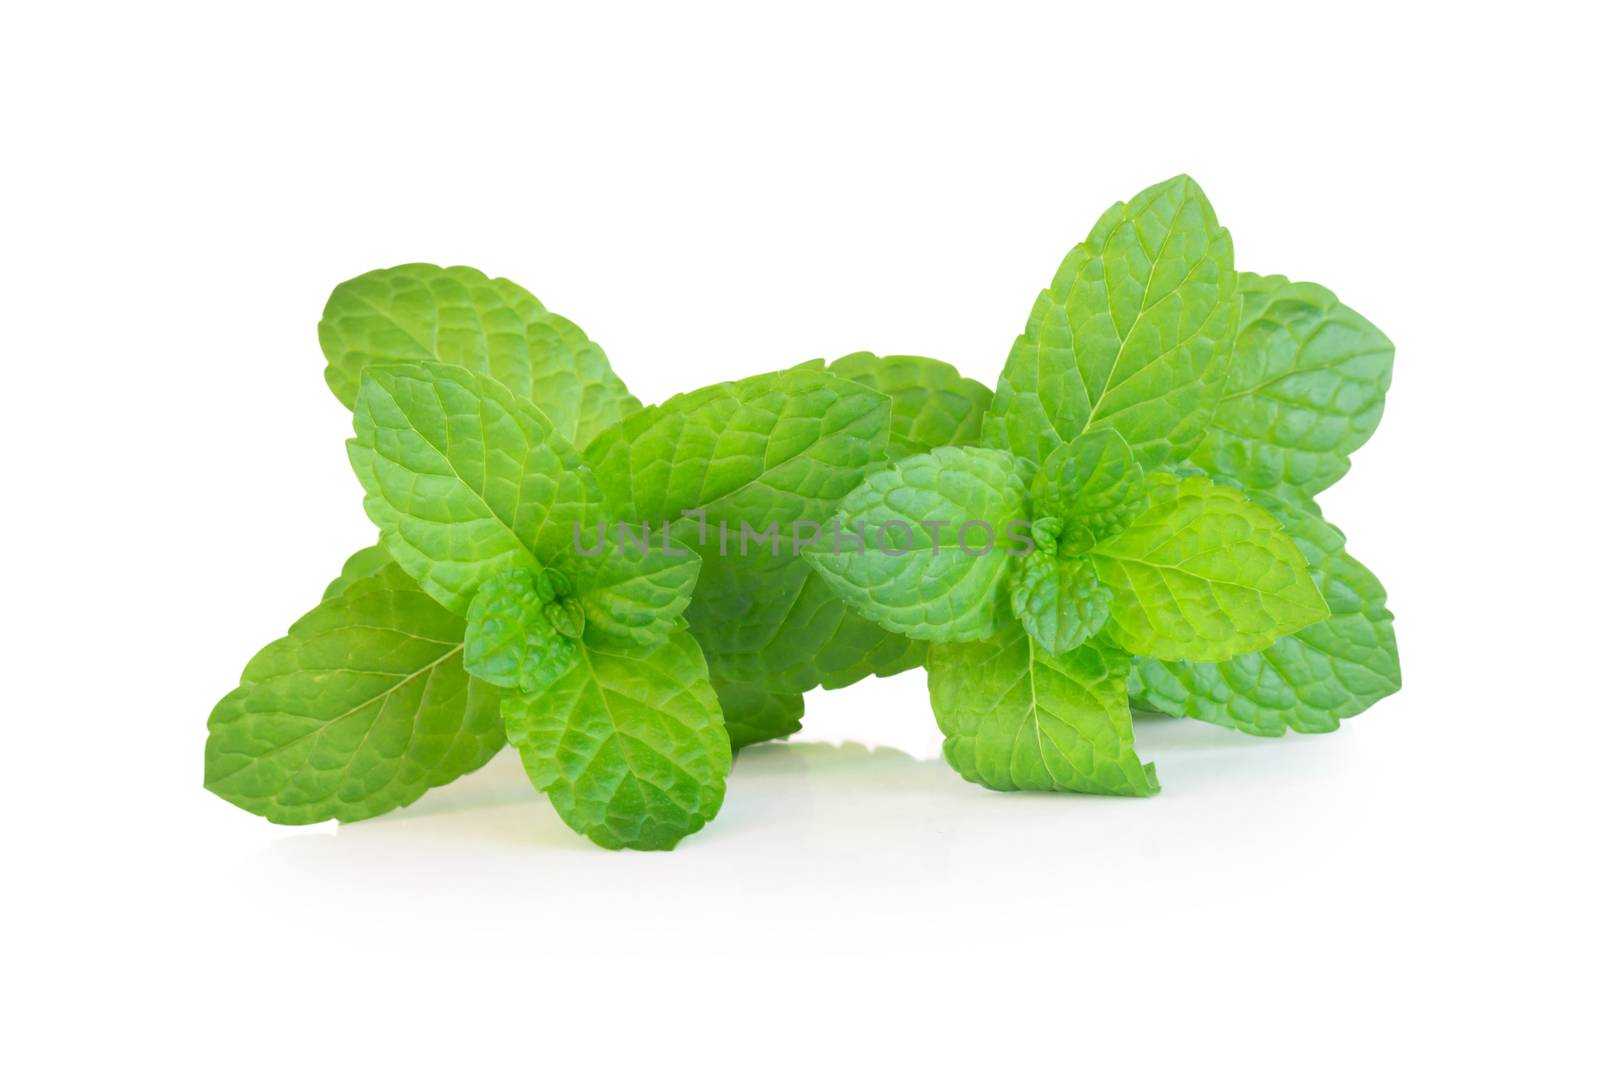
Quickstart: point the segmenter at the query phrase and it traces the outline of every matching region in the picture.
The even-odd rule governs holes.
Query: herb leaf
[[[1063,529],[1059,535],[1063,552],[1078,553],[1119,533],[1145,505],[1143,473],[1126,441],[1112,428],[1088,431],[1053,450],[1034,476],[1031,491],[1033,513],[1037,519],[1048,516],[1061,520]]]
[[[340,575],[325,588],[323,595],[324,600],[332,598],[342,592],[357,580],[377,573],[393,561],[381,545],[372,545],[357,551],[348,558],[342,568]]]
[[[1168,476],[1153,495],[1155,502],[1119,535],[1096,546],[1091,554],[1099,580],[1114,594],[1106,636],[1131,653],[1165,659],[1220,660],[1265,648],[1279,638],[1327,617],[1328,609],[1295,542],[1283,531],[1278,520],[1235,490],[1195,476],[1178,481]]]
[[[799,692],[814,686],[828,671],[905,669],[905,641],[855,618],[819,583],[795,550],[796,540],[820,530],[868,466],[882,461],[889,434],[890,400],[874,390],[808,366],[696,390],[630,416],[602,433],[584,452],[607,498],[622,518],[635,524],[671,522],[672,533],[700,553],[704,564],[687,617],[719,674],[758,685],[768,692]],[[844,649],[830,644],[847,628],[852,643]],[[685,510],[700,510],[704,518],[683,518]]]
[[[800,729],[804,708],[804,697],[796,692],[769,692],[757,685],[729,680],[713,672],[711,677],[722,711],[731,746],[735,752],[748,745],[789,736]]]
[[[1020,624],[1046,653],[1061,655],[1083,644],[1103,628],[1110,617],[1112,594],[1095,576],[1093,565],[1085,558],[1059,558],[1043,552],[1035,552],[1020,562],[1013,575],[1010,589],[1011,607]]]
[[[1153,795],[1159,788],[1153,765],[1143,763],[1136,754],[1126,696],[1127,655],[1092,642],[1059,657],[1043,653],[1020,626],[1007,622],[989,639],[972,643],[931,645],[928,663],[929,692],[936,717],[946,737],[944,751],[947,761],[966,779],[996,790],[1072,791],[1137,796]]]
[[[765,374],[680,395],[628,417],[602,431],[584,453],[610,505],[631,522],[672,522],[680,537],[693,522],[682,517],[686,510],[702,509],[714,537],[717,522],[727,522],[735,538],[743,521],[759,532],[775,521],[785,527],[801,520],[824,521],[860,478],[862,468],[882,457],[888,434],[889,400],[873,390],[820,371],[800,369]]]
[[[431,787],[444,784],[483,765],[505,742],[499,714],[500,690],[468,676],[462,666],[463,621],[439,605],[392,563],[349,583],[296,622],[285,637],[263,648],[245,668],[239,687],[222,699],[210,715],[205,760],[205,787],[233,804],[278,823],[307,824],[334,818],[344,821],[365,819],[411,803]]]
[[[791,557],[722,557],[715,554],[706,556],[702,576],[686,615],[716,675],[774,692],[796,694],[821,686],[828,689],[842,688],[869,676],[888,676],[922,665],[927,645],[882,628],[846,606],[817,572]]]
[[[1381,417],[1393,363],[1394,347],[1382,332],[1320,285],[1291,282],[1284,277],[1240,273],[1243,314],[1226,387],[1213,423],[1189,462],[1250,492],[1267,492],[1303,503],[1344,476],[1350,465],[1349,456],[1370,438]]]
[[[1279,736],[1285,730],[1316,734],[1337,729],[1340,720],[1357,714],[1401,687],[1401,674],[1391,612],[1387,610],[1385,590],[1373,574],[1345,551],[1343,534],[1314,511],[1281,505],[1273,509],[1308,560],[1312,577],[1330,607],[1330,618],[1283,637],[1267,648],[1218,663],[1167,662],[1141,657],[1135,660],[1129,689],[1136,704],[1173,715],[1182,715],[1264,736]]]
[[[592,528],[601,518],[599,491],[573,448],[555,433],[548,419],[528,400],[516,396],[496,381],[443,363],[414,363],[368,369],[354,407],[356,436],[349,444],[350,459],[366,491],[365,510],[382,532],[380,544],[424,589],[451,610],[464,615],[480,583],[508,568],[556,565],[573,554],[576,528]]]
[[[861,614],[887,628],[922,640],[971,641],[993,634],[1000,589],[1013,558],[1007,551],[1014,525],[1028,520],[1026,489],[1018,462],[1009,454],[991,449],[940,447],[873,472],[843,500],[836,522],[842,531],[865,531],[866,549],[860,554],[826,543],[807,549],[807,558],[834,591]]]
[[[603,352],[575,324],[546,310],[532,294],[504,278],[492,279],[472,268],[417,263],[369,272],[335,287],[319,325],[319,337],[328,363],[326,375],[330,388],[347,407],[353,407],[362,374],[368,366],[408,361],[436,361],[462,367],[493,378],[517,395],[535,401],[565,438],[580,446],[606,425],[641,406],[611,368]]]
[[[1117,428],[1147,470],[1183,459],[1199,444],[1219,398],[1237,321],[1232,241],[1193,179],[1180,176],[1150,188],[1105,212],[1086,240],[1067,254],[1049,287],[1038,296],[1024,332],[1013,345],[984,425],[984,443],[1040,463],[1059,443],[1097,425]]]
[[[887,458],[896,459],[942,446],[979,445],[983,417],[993,400],[992,391],[982,383],[963,377],[954,366],[936,359],[911,355],[877,356],[869,352],[859,352],[834,360],[826,369],[831,373],[866,386],[888,396],[891,401],[891,430]]]
[[[680,628],[701,568],[701,559],[676,538],[663,541],[659,536],[647,546],[620,539],[613,527],[597,557],[576,556],[567,563],[585,619],[584,640],[591,645],[615,650],[627,646],[646,648],[662,642]],[[595,550],[597,544],[585,539],[584,550]]]
[[[554,597],[546,584],[541,590],[540,574],[529,568],[513,568],[483,581],[469,607],[464,642],[464,664],[469,673],[494,685],[537,695],[576,664],[579,652],[575,637],[558,631],[551,618]]]
[[[568,825],[606,848],[669,849],[713,818],[722,802],[732,756],[728,736],[700,649],[686,630],[649,649],[630,648],[605,651],[585,645],[579,663],[538,697],[508,691],[501,702],[507,736],[520,753],[527,773]]]
[[[559,315],[547,314],[529,325],[527,335],[534,376],[532,399],[551,420],[558,433],[581,449],[606,427],[643,407],[612,369],[603,350],[574,323]]]

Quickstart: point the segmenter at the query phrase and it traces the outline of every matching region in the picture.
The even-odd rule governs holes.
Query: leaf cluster
[[[1040,294],[993,391],[934,358],[859,353],[697,389],[647,407],[634,398],[588,335],[516,284],[466,268],[414,264],[366,273],[334,289],[319,328],[329,387],[354,417],[348,450],[378,542],[353,554],[315,607],[253,658],[209,718],[205,786],[236,805],[281,824],[371,818],[479,767],[509,742],[564,822],[605,848],[670,849],[718,813],[735,750],[799,730],[805,692],[924,666],[948,761],[963,776],[992,788],[1153,795],[1159,784],[1134,749],[1134,710],[1191,717],[1261,735],[1326,731],[1400,687],[1399,663],[1383,588],[1322,517],[1314,496],[1342,476],[1381,416],[1394,350],[1380,331],[1320,286],[1235,271],[1232,239],[1193,180],[1179,176],[1110,208]]]

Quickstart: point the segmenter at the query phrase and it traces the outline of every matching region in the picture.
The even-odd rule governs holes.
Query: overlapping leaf
[[[1297,546],[1271,514],[1248,501],[1239,491],[1195,477],[1172,482],[1132,524],[1116,537],[1095,547],[1091,555],[1099,580],[1112,591],[1111,618],[1105,634],[1119,646],[1135,654],[1169,659],[1222,660],[1267,647],[1279,638],[1328,617],[1328,609]]]
[[[843,501],[836,522],[867,542],[863,551],[839,551],[827,542],[807,550],[807,559],[847,603],[869,619],[914,638],[947,641],[975,640],[992,634],[1001,587],[1013,556],[1008,550],[1016,529],[1025,528],[1028,517],[1026,489],[1017,461],[1007,453],[989,449],[944,447],[909,457],[873,473]]]
[[[1401,687],[1401,675],[1391,613],[1387,610],[1385,590],[1372,573],[1346,552],[1342,533],[1313,511],[1280,505],[1274,510],[1308,560],[1311,575],[1331,610],[1328,618],[1281,638],[1267,648],[1218,663],[1167,662],[1141,657],[1135,660],[1130,685],[1131,698],[1142,707],[1190,717],[1260,735],[1277,736],[1289,730],[1305,733],[1327,732]]]
[[[1066,255],[1049,288],[1041,293],[1007,361],[984,425],[984,443],[1039,463],[1059,444],[1092,427],[1109,426],[1119,430],[1147,470],[1182,460],[1199,444],[1216,406],[1227,370],[1238,314],[1232,243],[1196,182],[1184,175],[1150,188],[1105,212],[1086,240]]]
[[[411,803],[426,791],[480,767],[504,744],[497,689],[467,675],[462,666],[463,621],[439,605],[391,562],[339,589],[291,627],[287,636],[265,647],[246,667],[239,687],[222,699],[211,714],[206,749],[205,787],[238,806],[278,823],[304,824],[335,818],[346,821],[368,818]]]
[[[1395,350],[1383,333],[1321,286],[1246,273],[1239,274],[1244,311],[1226,387],[1212,423],[1190,462],[1223,480],[1237,483],[1249,492],[1263,492],[1303,504],[1339,479],[1350,468],[1349,456],[1371,437],[1381,417]]]
[[[1135,751],[1126,694],[1127,656],[1117,650],[1089,643],[1059,657],[1042,653],[1020,626],[1010,622],[985,641],[931,646],[928,663],[930,699],[945,739],[945,759],[965,778],[996,790],[1073,791],[1147,797],[1159,789],[1153,766],[1142,762]]]
[[[563,437],[581,447],[604,426],[641,407],[611,368],[603,352],[575,324],[546,310],[532,294],[504,278],[491,279],[475,269],[418,263],[369,272],[339,285],[330,296],[318,331],[327,364],[326,376],[331,390],[348,407],[354,407],[362,375],[370,366],[413,361],[433,361],[463,367],[501,382],[515,395],[535,401]]]
[[[464,615],[479,584],[508,568],[553,565],[573,555],[578,530],[594,528],[602,518],[599,490],[574,449],[557,435],[549,421],[534,405],[492,380],[443,363],[414,363],[368,370],[355,407],[356,436],[349,444],[350,459],[366,492],[366,511],[380,529],[382,546],[424,589],[451,610]]]
[[[608,652],[585,646],[581,662],[536,698],[508,691],[501,703],[507,736],[519,752],[531,781],[546,794],[566,824],[606,848],[669,849],[713,818],[722,803],[732,756],[728,736],[699,648],[683,630],[650,649],[626,648]]]

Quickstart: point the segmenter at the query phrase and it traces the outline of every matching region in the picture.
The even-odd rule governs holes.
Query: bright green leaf
[[[381,545],[372,545],[357,551],[349,557],[341,570],[340,575],[325,588],[322,599],[329,599],[341,593],[357,580],[371,576],[393,562],[391,558]]]
[[[1220,660],[1265,648],[1279,638],[1328,617],[1328,609],[1311,576],[1304,557],[1276,518],[1233,489],[1193,477],[1169,482],[1152,497],[1156,502],[1119,535],[1096,546],[1091,555],[1099,580],[1113,591],[1111,618],[1105,635],[1131,653],[1165,659]]]
[[[857,352],[834,361],[826,368],[829,372],[874,389],[891,398],[891,431],[888,458],[896,459],[942,446],[979,445],[982,420],[993,399],[993,393],[981,383],[962,377],[956,368],[945,362],[925,357],[900,355],[880,357],[868,352]]]
[[[1036,518],[1053,517],[1062,521],[1062,553],[1080,554],[1099,541],[1109,539],[1124,529],[1145,504],[1143,472],[1127,443],[1115,429],[1090,430],[1053,450],[1036,473],[1032,485],[1032,510]]]
[[[513,568],[484,580],[469,606],[465,636],[464,664],[470,675],[501,687],[519,689],[528,694],[538,694],[575,665],[579,655],[577,636],[560,633],[553,621],[556,596],[548,580],[541,586],[539,579],[552,572],[537,573],[529,568]]]
[[[1092,563],[1083,558],[1059,558],[1047,552],[1035,552],[1019,562],[1011,578],[1010,599],[1012,611],[1022,626],[1044,651],[1053,655],[1061,655],[1081,645],[1104,627],[1110,616],[1112,593],[1096,579]]]
[[[798,693],[769,692],[756,685],[727,680],[713,672],[711,677],[723,714],[731,745],[735,752],[748,745],[786,737],[800,730],[804,709],[804,697]]]
[[[560,434],[581,449],[602,430],[643,407],[612,369],[603,351],[577,325],[559,315],[547,314],[529,325],[527,335],[534,376],[532,399],[550,419]]]
[[[867,466],[882,461],[889,435],[890,401],[883,393],[808,366],[685,393],[628,418],[593,441],[585,453],[618,516],[638,526],[649,521],[656,537],[664,521],[705,560],[688,616],[709,657],[738,677],[774,692],[800,692],[826,680],[856,679],[876,669],[891,673],[920,661],[920,648],[909,658],[907,642],[857,618],[820,585],[807,587],[811,573],[796,548],[818,534]],[[683,518],[685,510],[700,510],[701,517]]]
[[[670,521],[678,537],[688,539],[683,511],[704,510],[710,538],[716,538],[718,521],[727,523],[737,547],[741,521],[759,533],[775,522],[780,525],[780,549],[793,539],[792,525],[802,520],[821,522],[831,516],[840,499],[860,480],[862,468],[882,458],[889,428],[889,399],[872,390],[818,370],[789,370],[704,388],[639,412],[608,428],[583,453],[618,517],[637,523]],[[760,544],[753,551],[771,551]]]
[[[501,705],[508,738],[520,753],[531,781],[548,796],[566,824],[606,848],[669,849],[710,820],[720,807],[731,762],[730,743],[701,652],[687,631],[680,631],[652,649],[629,648],[606,652],[585,645],[581,662],[538,697],[507,691]]]
[[[1144,190],[1126,204],[1116,204],[1103,215],[1084,243],[1072,249],[1034,306],[1025,330],[1012,348],[984,425],[984,443],[1040,463],[1058,445],[1090,427],[1111,426],[1120,432],[1147,470],[1180,461],[1199,444],[1219,399],[1238,318],[1232,245],[1197,183],[1184,175]]]
[[[1135,660],[1129,691],[1138,704],[1173,715],[1184,715],[1258,735],[1277,736],[1289,730],[1305,733],[1327,732],[1401,687],[1401,674],[1391,614],[1386,607],[1386,593],[1374,575],[1345,551],[1343,534],[1314,512],[1281,505],[1275,509],[1309,563],[1313,578],[1329,605],[1330,617],[1282,638],[1264,650],[1217,663],[1166,662],[1142,657]]]
[[[281,824],[363,820],[411,803],[427,791],[480,767],[504,744],[497,689],[468,676],[461,665],[464,622],[436,603],[394,564],[349,583],[294,624],[285,637],[267,646],[247,665],[238,688],[224,697],[211,714],[205,761],[205,787],[235,805]]]
[[[366,511],[382,532],[382,547],[431,595],[458,614],[464,614],[480,583],[490,576],[513,567],[553,566],[572,555],[578,529],[592,528],[601,518],[599,491],[576,453],[531,402],[513,395],[496,381],[441,363],[415,363],[368,370],[355,409],[356,438],[349,442],[350,458],[366,492]]]
[[[976,640],[993,633],[1001,586],[1015,557],[1007,550],[1018,544],[1015,534],[1028,520],[1026,489],[1016,460],[1008,454],[986,448],[936,448],[873,472],[843,500],[837,521],[840,530],[865,531],[866,551],[841,551],[826,541],[807,550],[807,559],[849,606],[888,629],[919,639],[950,641]]]
[[[1320,285],[1290,282],[1285,277],[1240,273],[1243,314],[1226,387],[1211,427],[1189,462],[1226,481],[1239,484],[1248,492],[1265,491],[1304,502],[1339,479],[1350,468],[1349,456],[1370,438],[1381,418],[1395,350],[1383,333]]]
[[[362,374],[369,366],[412,361],[436,361],[466,368],[499,381],[514,394],[536,402],[564,437],[580,446],[605,426],[641,407],[612,370],[603,352],[566,318],[548,312],[532,294],[504,278],[491,279],[471,267],[441,267],[418,263],[369,272],[335,287],[319,325],[319,337],[328,363],[326,374],[331,389],[348,408],[354,405]]]
[[[663,641],[680,628],[701,567],[701,559],[679,541],[658,536],[647,544],[622,536],[614,525],[583,537],[579,555],[568,563],[585,617],[585,641],[598,647],[633,646],[648,647]]]
[[[1056,658],[1041,651],[1020,626],[1008,622],[992,637],[981,642],[931,645],[928,660],[929,691],[936,717],[945,737],[946,761],[966,779],[997,790],[1069,791],[1136,796],[1154,795],[1159,789],[1153,765],[1143,763],[1135,751],[1126,694],[1127,657],[1121,652],[1091,642]]]
[[[704,573],[686,615],[716,674],[772,692],[798,694],[819,686],[829,689],[842,688],[870,676],[888,676],[923,665],[926,643],[886,630],[847,607],[821,576],[802,562],[790,559],[722,557],[707,555]]]

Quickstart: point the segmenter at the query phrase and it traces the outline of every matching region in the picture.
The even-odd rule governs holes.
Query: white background
[[[367,6],[32,6],[7,14],[1,33],[6,597],[4,966],[7,1061],[212,1063],[965,1060],[980,1062],[1594,1062],[1596,590],[1593,486],[1597,403],[1594,31],[1568,6],[1096,5],[1094,10],[835,6],[547,10],[387,3]],[[324,388],[314,327],[330,287],[369,268],[416,260],[470,264],[517,280],[590,331],[642,399],[858,348],[939,356],[992,383],[1037,291],[1106,205],[1182,170],[1197,177],[1234,235],[1240,267],[1326,283],[1392,336],[1399,350],[1385,423],[1324,506],[1392,594],[1407,687],[1333,736],[1259,741],[1196,723],[1139,723],[1166,790],[1154,801],[986,794],[943,766],[920,672],[811,698],[805,734],[740,756],[720,819],[672,854],[608,854],[572,836],[506,759],[389,817],[345,828],[275,828],[200,789],[205,716],[249,656],[312,605],[347,553],[373,539],[341,451],[349,416]]]

